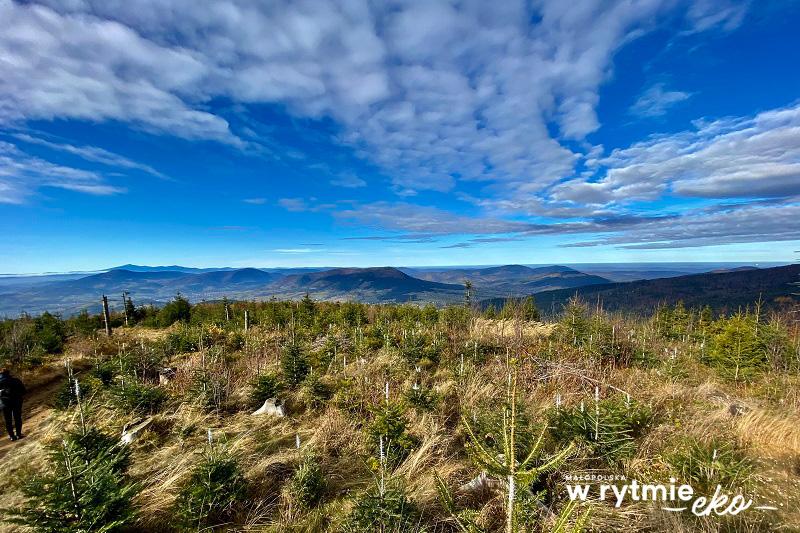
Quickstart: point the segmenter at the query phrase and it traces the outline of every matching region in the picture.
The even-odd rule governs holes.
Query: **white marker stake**
[[[600,414],[599,409],[599,388],[597,385],[595,388],[595,440],[598,441],[599,439],[599,418]]]

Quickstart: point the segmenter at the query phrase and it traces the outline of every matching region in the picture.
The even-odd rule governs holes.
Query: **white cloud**
[[[688,18],[692,24],[691,31],[697,32],[704,31],[714,28],[718,28],[724,31],[730,31],[738,27],[743,21],[750,3],[750,0],[695,0],[690,5],[687,14]]]
[[[342,173],[330,182],[333,185],[346,188],[356,188],[365,187],[367,184],[367,182],[353,173]]]
[[[272,252],[282,254],[303,254],[315,252],[319,252],[322,251],[318,249],[313,251],[311,248],[280,248],[278,249],[273,249]]]
[[[166,179],[167,177],[149,165],[142,164],[120,155],[98,147],[90,146],[77,146],[67,143],[49,141],[49,140],[21,133],[11,135],[15,138],[26,143],[42,146],[50,149],[75,155],[85,160],[100,163],[105,165],[134,170],[138,170],[159,178]]]
[[[308,211],[312,209],[304,199],[300,198],[284,198],[278,200],[278,204],[282,207],[288,211],[293,212],[301,212]]]
[[[125,189],[113,186],[107,183],[102,175],[89,171],[61,165],[57,165],[25,153],[13,144],[0,141],[0,203],[17,204],[22,204],[38,189],[46,187],[57,188],[95,195],[111,195],[125,192]]]
[[[623,149],[618,149],[599,161],[607,170],[601,178],[574,179],[552,189],[552,200],[585,204],[626,203],[639,200],[654,200],[667,193],[684,197],[707,198],[746,198],[789,197],[800,194],[800,103],[791,106],[763,112],[751,117],[733,118],[707,122],[697,122],[695,130],[657,136]]]
[[[419,238],[419,236],[461,234],[495,234],[526,231],[532,228],[531,224],[492,218],[458,215],[435,207],[418,205],[400,202],[382,202],[355,205],[352,208],[334,211],[333,214],[336,219],[344,223],[388,231],[410,234],[412,238]],[[398,239],[397,234],[387,238]]]
[[[32,119],[79,119],[92,121],[121,120],[151,131],[164,132],[190,139],[212,139],[233,144],[242,143],[230,133],[226,120],[188,105],[181,97],[198,97],[199,87],[188,90],[207,76],[209,66],[189,50],[157,44],[140,36],[135,30],[125,25],[86,14],[63,15],[43,6],[32,4],[17,4],[9,0],[0,0],[0,18],[3,28],[0,38],[0,123]],[[129,4],[130,10],[141,8]]]
[[[585,138],[601,126],[596,112],[600,87],[613,75],[612,57],[624,45],[657,25],[663,14],[685,8],[685,31],[731,30],[742,23],[747,3],[664,0],[566,2],[562,0],[434,2],[401,1],[385,4],[356,0],[338,2],[217,0],[199,4],[189,0],[91,0],[24,4],[0,0],[0,125],[19,126],[30,120],[78,119],[92,122],[119,121],[142,130],[194,140],[213,140],[242,148],[259,141],[256,127],[237,133],[213,106],[216,101],[231,102],[246,116],[247,104],[279,104],[300,118],[332,117],[340,128],[339,140],[382,169],[398,195],[410,198],[421,190],[453,191],[480,210],[466,215],[404,202],[375,202],[348,207],[300,198],[283,198],[277,203],[290,212],[332,212],[338,221],[392,232],[391,238],[412,241],[450,234],[481,234],[471,244],[551,233],[607,232],[608,245],[658,246],[647,235],[660,235],[667,243],[697,243],[706,227],[709,239],[765,239],[771,231],[780,238],[794,204],[762,205],[665,217],[643,217],[632,212],[631,203],[673,196],[692,198],[787,198],[797,194],[800,171],[800,105],[752,116],[697,124],[694,130],[651,138],[603,156],[603,147],[589,145]],[[54,186],[98,194],[121,192],[96,173],[56,165],[6,147],[0,154],[0,201],[21,201],[39,187]],[[658,116],[691,95],[659,85],[648,88],[631,110],[643,116]],[[150,172],[157,172],[109,151],[38,139],[40,144],[97,162]],[[365,181],[357,175],[339,174],[333,170],[331,184],[359,188]],[[510,213],[560,219],[559,223],[534,223],[502,218]],[[479,199],[461,193],[475,182],[486,186]],[[726,216],[745,229],[723,229]],[[245,198],[244,203],[265,204],[265,198]],[[583,163],[586,173],[575,176],[576,164]]]
[[[712,209],[690,211],[678,217],[670,217],[662,219],[646,220],[619,233],[594,240],[578,243],[574,246],[616,245],[624,248],[641,249],[664,249],[753,242],[773,242],[797,240],[800,235],[800,203],[796,202],[769,204],[738,205]]]
[[[690,98],[691,94],[686,92],[665,90],[665,85],[662,83],[657,83],[647,89],[637,100],[629,110],[633,114],[642,117],[657,117],[665,115],[671,107]]]
[[[204,1],[202,10],[190,0],[45,2],[48,6],[0,0],[0,16],[5,28],[0,37],[0,123],[40,119],[119,120],[143,129],[190,139],[211,139],[243,147],[245,143],[208,104],[215,97],[242,103],[278,103],[301,117],[332,117],[343,126],[341,140],[380,166],[393,181],[397,191],[450,190],[461,180],[486,180],[503,183],[510,198],[518,186],[540,187],[571,174],[579,156],[562,141],[580,139],[600,127],[596,114],[599,87],[610,76],[612,56],[619,47],[651,26],[657,15],[675,7],[672,0],[565,3],[561,0],[491,3],[475,0],[460,3],[404,1],[385,5],[356,0],[332,3],[319,0],[262,2],[241,0]],[[690,23],[708,28],[725,22],[727,16],[708,21],[709,10],[697,8]]]

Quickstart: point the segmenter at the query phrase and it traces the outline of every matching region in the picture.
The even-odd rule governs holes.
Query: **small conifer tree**
[[[768,363],[765,347],[759,334],[758,325],[753,315],[740,313],[725,320],[721,330],[713,339],[709,357],[711,364],[725,377],[734,381],[751,381],[757,373],[765,368]]]
[[[559,467],[571,453],[574,446],[570,444],[560,451],[546,457],[543,448],[547,426],[545,425],[529,449],[525,450],[520,445],[520,434],[528,428],[521,427],[517,400],[517,373],[514,361],[509,361],[506,401],[502,413],[502,434],[500,438],[500,453],[478,436],[472,425],[463,415],[462,421],[469,438],[468,450],[474,460],[488,475],[500,480],[506,488],[506,502],[505,506],[506,518],[504,532],[513,533],[517,530],[518,489],[522,486],[530,486],[542,475],[552,471]],[[449,509],[453,509],[453,500],[442,481],[437,478],[437,485],[443,500]],[[462,531],[469,531],[469,525],[454,515]]]
[[[540,320],[541,316],[539,310],[536,305],[535,300],[533,296],[527,296],[522,303],[522,307],[521,312],[523,320],[528,321],[536,321]]]
[[[229,518],[237,504],[243,499],[246,491],[246,482],[237,461],[223,451],[210,448],[195,467],[176,500],[176,513],[183,525],[192,530],[203,530],[203,528],[211,528],[224,522]]]
[[[293,342],[285,346],[282,352],[281,365],[285,382],[292,387],[299,385],[306,377],[310,371],[310,367],[306,356],[303,350],[299,344]]]
[[[51,533],[97,532],[106,533],[121,531],[132,522],[133,515],[132,500],[138,490],[137,485],[131,482],[125,474],[128,463],[128,452],[117,445],[116,441],[93,429],[84,432],[66,435],[62,442],[52,445],[49,451],[49,467],[47,471],[33,476],[24,482],[22,491],[27,500],[22,507],[5,511],[10,522],[29,527],[36,531]]]

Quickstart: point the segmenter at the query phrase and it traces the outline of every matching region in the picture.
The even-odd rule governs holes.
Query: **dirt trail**
[[[31,441],[39,441],[43,435],[42,426],[52,412],[52,399],[64,379],[64,370],[63,366],[55,364],[39,370],[35,374],[28,376],[24,375],[20,376],[26,386],[27,390],[23,405],[23,433],[26,437],[18,441],[11,441],[6,432],[4,422],[0,422],[0,463],[9,452]],[[74,372],[79,372],[90,367],[90,362],[84,359],[72,359]]]

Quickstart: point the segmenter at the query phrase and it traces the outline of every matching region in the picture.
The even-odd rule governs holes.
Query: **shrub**
[[[509,533],[516,531],[520,520],[528,521],[542,492],[537,485],[542,485],[542,477],[553,472],[562,465],[573,449],[573,443],[549,456],[545,454],[543,447],[546,425],[538,428],[530,422],[522,405],[518,403],[518,381],[516,361],[512,359],[507,378],[506,400],[502,406],[502,414],[494,411],[494,416],[484,420],[484,427],[490,428],[492,432],[476,431],[477,423],[472,424],[465,418],[461,418],[469,440],[466,448],[474,463],[486,474],[497,480],[506,480],[505,491],[505,531]],[[440,478],[435,475],[437,488],[447,509],[463,531],[474,531],[472,516],[456,513],[453,498]]]
[[[45,353],[61,353],[66,339],[66,333],[64,324],[60,318],[45,311],[43,314],[36,318],[34,322],[35,338],[35,342]]]
[[[471,315],[471,310],[462,306],[447,306],[439,312],[439,319],[444,326],[451,329],[464,331],[469,327]]]
[[[141,383],[132,380],[124,385],[115,386],[112,390],[112,394],[115,402],[119,408],[129,412],[135,412],[139,414],[151,414],[159,411],[161,407],[168,397],[167,393],[161,388],[157,386]]]
[[[324,475],[321,467],[316,457],[312,455],[308,455],[303,460],[299,467],[295,472],[290,481],[288,487],[289,494],[295,504],[302,508],[307,509],[317,504],[321,498],[326,486]]]
[[[56,409],[62,410],[66,410],[77,404],[77,399],[75,387],[75,380],[65,377],[56,391],[53,397],[53,404]],[[92,391],[91,383],[84,379],[78,379],[82,399],[91,395]]]
[[[217,370],[198,370],[193,373],[191,383],[188,391],[190,399],[207,411],[221,410],[228,398],[228,382],[227,375]]]
[[[95,363],[91,371],[92,376],[100,382],[104,386],[108,386],[112,384],[116,369],[113,361],[109,360],[102,361],[98,360]]]
[[[50,447],[48,456],[49,460],[47,470],[28,479],[23,483],[22,491],[27,500],[22,507],[6,511],[10,522],[26,526],[34,530],[53,533],[86,531],[108,533],[124,530],[133,520],[132,500],[139,488],[129,481],[124,472],[128,463],[127,451],[116,446],[115,441],[95,430],[90,430],[84,435],[68,434],[64,440]]]
[[[417,331],[409,331],[402,338],[399,345],[400,355],[410,364],[415,364],[425,356],[425,351],[427,342],[425,337]]]
[[[491,339],[483,338],[473,338],[466,341],[464,345],[463,352],[465,361],[469,361],[476,365],[482,364],[494,355],[505,354],[505,348],[495,341]],[[455,362],[461,364],[458,360]]]
[[[94,427],[90,427],[84,432],[76,431],[68,432],[65,438],[76,445],[76,455],[87,464],[99,459],[109,460],[109,466],[112,471],[123,474],[127,471],[130,464],[131,452],[128,447],[121,446],[118,439],[107,434]]]
[[[145,379],[149,378],[154,379],[158,376],[158,370],[162,367],[167,356],[167,350],[164,349],[164,341],[153,344],[147,343],[141,344],[137,343],[126,347],[122,354],[111,356],[109,362],[112,368],[127,379],[134,377]]]
[[[637,358],[637,348],[617,330],[616,325],[609,322],[603,314],[599,313],[589,316],[586,306],[578,300],[573,299],[565,308],[564,315],[557,325],[556,332],[561,341],[579,348],[582,351],[607,363],[627,366]]]
[[[636,402],[630,402],[630,404],[619,398],[615,397],[602,400],[598,403],[599,411],[599,421],[596,415],[594,404],[586,405],[583,410],[578,407],[550,411],[551,432],[555,440],[563,444],[574,441],[582,443],[596,457],[611,462],[630,457],[636,452],[636,439],[644,434],[652,419],[652,413],[649,408]]]
[[[397,533],[422,531],[421,520],[421,514],[416,506],[406,495],[405,491],[400,488],[388,488],[383,491],[376,489],[366,493],[359,497],[344,526],[345,532],[358,533],[370,531],[380,531]]]
[[[64,324],[58,316],[46,312],[36,318],[31,318],[26,315],[18,319],[0,321],[0,359],[12,361],[16,364],[23,363],[30,366],[41,364],[43,356],[48,353],[61,353],[67,336]]]
[[[166,356],[169,357],[182,353],[196,352],[199,348],[199,331],[196,331],[189,327],[182,327],[177,330],[168,334],[163,341],[162,348]]]
[[[267,399],[277,397],[283,386],[278,375],[270,372],[258,375],[250,383],[251,388],[250,393],[250,404],[255,407],[261,407]]]
[[[380,407],[374,411],[374,419],[368,430],[369,437],[373,452],[373,464],[376,457],[380,457],[381,441],[383,442],[383,449],[387,463],[391,468],[401,463],[418,444],[417,439],[406,431],[407,423],[403,415],[402,405],[395,403],[390,403]]]
[[[99,329],[103,327],[102,319],[100,315],[90,315],[86,309],[84,309],[77,315],[71,318],[67,321],[67,325],[72,333],[88,337],[94,334]]]
[[[401,355],[409,364],[417,366],[429,367],[435,365],[439,362],[441,355],[442,347],[441,343],[417,330],[412,330],[407,332],[401,341],[399,347]]]
[[[439,397],[434,390],[429,387],[419,386],[418,387],[407,390],[404,395],[404,399],[412,406],[420,411],[433,411],[439,401]]]
[[[242,332],[238,330],[227,332],[223,345],[225,349],[231,352],[239,351],[243,349],[245,345],[245,338]]]
[[[310,407],[315,408],[319,407],[332,398],[334,391],[331,385],[316,375],[310,375],[302,382],[301,393],[302,400]]]
[[[777,322],[762,325],[759,329],[759,336],[767,358],[771,364],[771,366],[777,370],[789,371],[797,369],[800,361],[797,356],[798,354],[792,348],[792,344],[785,326]]]
[[[503,457],[506,452],[504,448],[504,441],[508,428],[504,423],[502,412],[505,411],[507,416],[510,416],[510,405],[502,404],[489,410],[476,413],[469,419],[464,418],[465,429],[478,440],[471,440],[467,448],[468,453],[478,467],[485,469],[481,459],[475,452],[479,451],[478,446],[484,449],[492,456]],[[517,402],[514,407],[515,419],[514,425],[515,431],[516,462],[521,463],[535,446],[538,439],[544,428],[542,424],[534,423],[528,415],[523,404]]]
[[[584,303],[576,298],[572,298],[566,305],[561,319],[557,325],[557,331],[562,340],[574,346],[579,346],[589,337],[591,328],[587,315],[588,311]]]
[[[359,326],[368,322],[367,313],[367,306],[361,303],[353,302],[344,302],[339,306],[337,315],[340,322],[347,326]]]
[[[754,465],[747,457],[744,450],[728,441],[717,438],[706,441],[690,438],[677,446],[677,450],[666,458],[678,478],[694,487],[698,495],[709,495],[713,494],[718,484],[727,489],[740,488],[747,485],[750,481]]]
[[[175,504],[175,511],[179,521],[192,530],[198,530],[224,523],[233,513],[237,504],[243,500],[246,490],[246,482],[236,460],[227,454],[216,451],[211,451],[205,455],[192,471],[189,478],[181,489]]]
[[[506,300],[499,314],[499,318],[504,319],[519,319],[525,321],[537,321],[541,319],[541,313],[537,307],[533,296],[528,296],[522,300],[512,299]]]
[[[653,322],[657,333],[662,337],[668,339],[681,339],[686,337],[690,332],[693,319],[693,314],[686,310],[683,301],[678,301],[674,307],[664,306],[659,307],[653,317]]]
[[[736,381],[751,381],[768,365],[767,352],[763,336],[759,334],[759,326],[753,316],[744,314],[738,314],[727,319],[723,323],[721,331],[713,338],[708,356],[708,361],[724,378]]]
[[[244,335],[238,330],[226,330],[219,326],[213,324],[201,326],[189,329],[194,333],[195,338],[202,337],[202,344],[204,348],[213,347],[217,347],[222,350],[232,352],[240,350],[244,345]]]
[[[366,399],[363,390],[357,386],[353,378],[345,378],[340,380],[333,398],[333,403],[340,409],[355,416],[363,416],[366,411]]]
[[[362,342],[365,348],[371,351],[377,350],[384,346],[386,342],[386,337],[388,334],[388,326],[384,324],[372,324],[364,329],[363,334]]]
[[[178,321],[187,322],[191,319],[191,305],[187,299],[178,294],[173,300],[165,305],[157,314],[156,318],[157,324],[161,327],[167,327]]]
[[[309,373],[309,365],[306,355],[300,345],[294,343],[284,346],[281,358],[281,365],[285,382],[293,387],[299,385]]]

